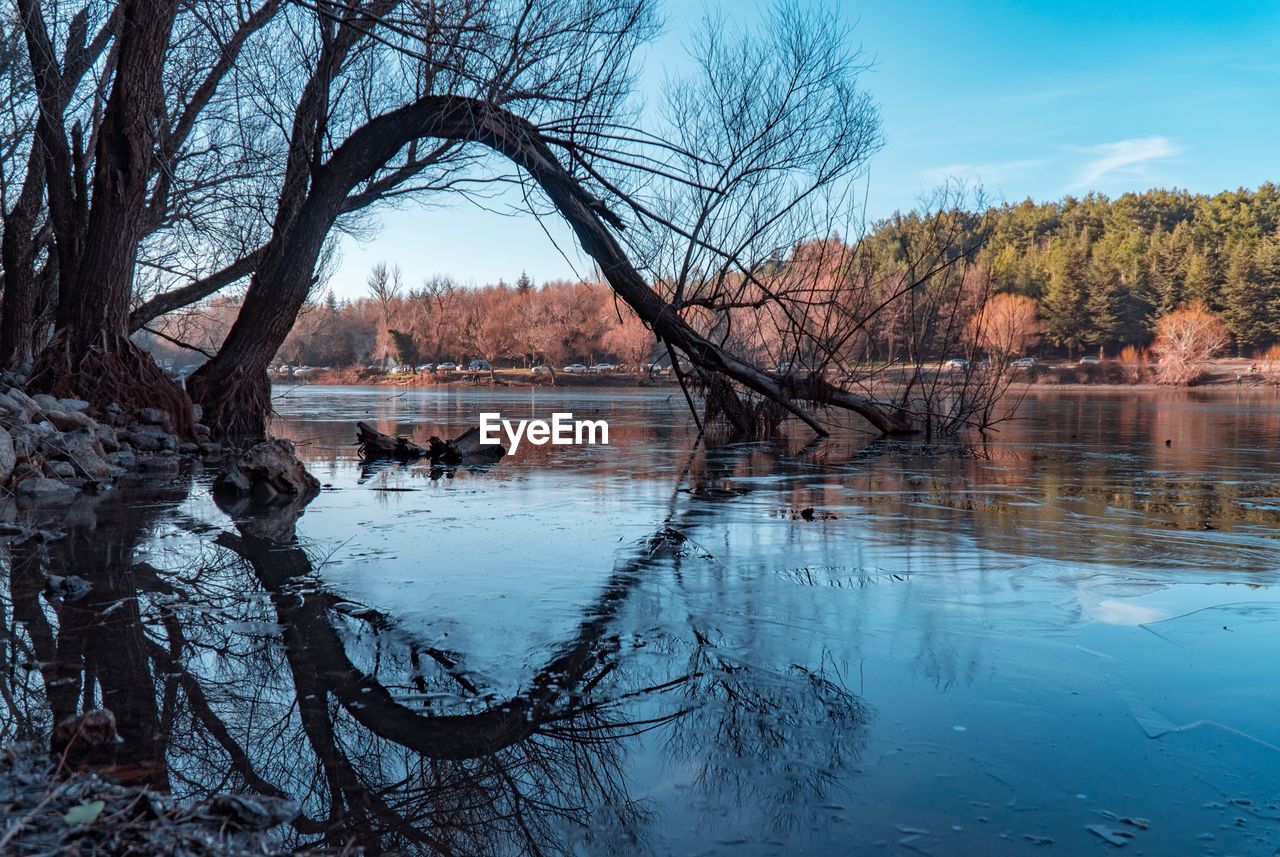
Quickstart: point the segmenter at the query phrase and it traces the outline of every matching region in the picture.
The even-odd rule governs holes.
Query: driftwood
[[[480,445],[480,429],[473,427],[452,440],[445,441],[435,436],[430,437],[425,447],[406,438],[388,435],[380,432],[364,422],[357,422],[357,438],[360,455],[367,460],[391,458],[400,461],[414,461],[428,459],[432,464],[450,466],[473,463],[491,463],[501,458],[507,451],[500,445]]]

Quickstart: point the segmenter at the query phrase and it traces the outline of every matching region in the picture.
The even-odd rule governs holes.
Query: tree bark
[[[125,0],[116,8],[122,22],[114,63],[113,83],[96,136],[91,195],[79,128],[74,129],[68,141],[61,114],[62,85],[44,24],[32,0],[20,0],[41,103],[39,126],[41,142],[45,144],[49,211],[59,256],[59,298],[55,316],[55,336],[38,358],[29,383],[33,389],[83,398],[100,408],[115,402],[130,410],[150,405],[169,411],[179,435],[193,437],[190,402],[181,388],[129,339],[129,313],[139,244],[144,231],[148,186],[154,169],[156,134],[163,102],[163,70],[179,0]]]
[[[0,366],[14,368],[34,358],[36,286],[35,282],[36,224],[43,200],[44,184],[44,161],[38,153],[33,152],[29,161],[27,173],[17,201],[4,222],[3,236],[0,240],[0,265],[4,270],[2,311],[0,315]]]

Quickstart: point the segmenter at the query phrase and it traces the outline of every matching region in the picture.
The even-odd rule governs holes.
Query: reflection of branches
[[[693,680],[682,689],[686,697],[697,702],[690,715],[673,723],[667,746],[674,755],[699,762],[697,781],[702,788],[730,796],[735,803],[775,807],[774,826],[782,829],[798,825],[795,815],[822,799],[848,765],[859,756],[864,738],[863,728],[868,713],[861,701],[845,687],[828,655],[819,669],[793,664],[782,670],[767,669],[732,656],[699,633],[688,669]]]
[[[643,811],[628,795],[623,755],[634,737],[660,728],[674,751],[707,758],[700,780],[707,789],[727,783],[740,797],[794,802],[822,792],[853,754],[864,710],[823,665],[777,668],[746,663],[693,626],[692,639],[671,638],[689,667],[671,671],[683,658],[643,658],[622,643],[621,627],[654,577],[694,564],[717,565],[691,538],[713,494],[698,490],[683,511],[617,564],[571,634],[529,673],[521,692],[500,700],[466,671],[466,653],[436,650],[401,632],[391,618],[322,590],[315,579],[316,562],[298,544],[270,541],[256,519],[209,542],[207,528],[179,516],[160,520],[170,501],[139,505],[133,497],[108,497],[96,510],[102,525],[72,525],[65,541],[16,547],[9,580],[14,620],[24,626],[9,661],[42,665],[43,689],[22,686],[23,669],[0,677],[6,703],[42,731],[50,726],[45,704],[58,716],[106,704],[116,712],[125,741],[114,759],[185,798],[243,789],[296,799],[302,808],[287,836],[292,843],[430,853],[567,853],[588,834],[604,848],[640,850]],[[91,591],[79,597],[51,588],[49,580],[75,572],[90,574]],[[179,539],[141,538],[165,534],[165,527],[182,534]]]

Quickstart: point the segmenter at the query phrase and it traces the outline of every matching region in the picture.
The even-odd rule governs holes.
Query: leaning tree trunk
[[[86,216],[65,209],[85,205],[85,199],[50,192],[50,212],[62,255],[75,248],[74,258],[62,266],[55,336],[36,361],[30,384],[34,389],[82,398],[101,408],[114,402],[129,410],[148,405],[170,411],[175,428],[182,436],[193,436],[190,403],[182,389],[129,339],[128,317],[155,145],[154,130],[163,97],[163,65],[179,0],[125,0],[115,77],[96,142],[91,202]],[[65,188],[67,176],[57,176],[58,183]]]
[[[193,400],[202,406],[204,421],[216,437],[237,440],[265,437],[270,409],[270,385],[266,370],[286,339],[311,290],[314,270],[326,237],[339,210],[313,196],[287,229],[273,236],[251,281],[238,316],[217,354],[188,380],[187,388]]]

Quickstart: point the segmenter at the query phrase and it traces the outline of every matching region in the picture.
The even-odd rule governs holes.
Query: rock
[[[91,451],[87,451],[76,456],[71,462],[74,466],[75,474],[97,482],[105,482],[117,475],[117,468],[107,461],[105,454],[101,454]]]
[[[123,410],[119,404],[114,402],[107,405],[104,411],[104,417],[109,424],[116,426],[122,425],[123,417]]]
[[[34,418],[38,408],[34,401],[19,388],[13,387],[5,393],[5,397],[18,406],[21,410],[23,414],[23,419],[28,422]]]
[[[42,393],[38,393],[31,397],[35,405],[42,411],[57,410],[61,409],[57,399],[50,395]]]
[[[179,470],[180,460],[172,454],[148,454],[137,457],[133,469],[153,474],[177,474]]]
[[[137,462],[137,456],[130,450],[120,450],[107,454],[105,457],[108,462],[114,466],[124,469],[131,469],[135,467]]]
[[[56,474],[63,478],[81,476],[94,481],[101,482],[109,480],[113,475],[113,467],[107,460],[105,450],[98,440],[98,433],[93,429],[87,428],[72,432],[68,432],[47,441],[46,445],[54,454],[65,457],[73,469],[70,475],[60,470]]]
[[[269,503],[278,499],[291,498],[304,498],[308,500],[318,494],[320,486],[318,480],[308,472],[300,460],[295,456],[293,443],[280,439],[274,439],[255,444],[238,457],[234,463],[215,480],[213,488],[216,493],[251,497],[255,500]]]
[[[200,423],[203,417],[203,409],[201,405],[197,403],[192,403],[192,421],[195,423]]]
[[[50,592],[65,602],[72,602],[81,599],[92,590],[92,584],[77,575],[64,576],[54,575],[47,575],[48,587]]]
[[[59,406],[64,410],[80,412],[84,412],[88,410],[90,406],[89,402],[83,400],[71,398],[63,398],[58,400]]]
[[[200,448],[199,444],[191,442],[184,442],[179,445],[178,452],[184,455],[192,455],[198,453]]]
[[[200,443],[199,449],[202,456],[208,458],[217,457],[221,456],[223,452],[223,448],[220,444],[208,442]]]
[[[120,445],[118,436],[115,430],[110,426],[99,423],[95,425],[94,430],[98,440],[104,452],[114,452],[120,450]]]
[[[27,479],[35,477],[42,477],[45,475],[38,465],[31,461],[22,461],[14,467],[13,477],[15,482],[20,482]]]
[[[160,409],[147,407],[143,408],[138,411],[138,421],[144,425],[159,426],[167,430],[171,428],[172,421],[170,415],[166,412]]]
[[[37,455],[44,443],[55,435],[56,431],[48,423],[24,423],[12,427],[11,435],[18,458],[29,458]]]
[[[0,427],[0,484],[6,483],[13,474],[17,457],[13,438],[6,429]]]
[[[36,504],[43,503],[49,504],[70,502],[78,494],[76,489],[60,481],[41,477],[31,477],[19,482],[16,491],[19,502]]]
[[[76,474],[76,469],[70,462],[64,461],[52,461],[47,464],[46,468],[50,475],[62,479],[68,479],[75,478]]]
[[[74,431],[78,429],[92,429],[97,423],[87,415],[79,411],[58,408],[45,410],[45,413],[51,423],[60,431]]]
[[[207,440],[211,435],[211,430],[208,426],[201,423],[196,423],[194,429],[197,436],[202,440]]]
[[[155,425],[139,425],[128,431],[127,436],[130,443],[136,448],[143,451],[157,452],[165,450],[176,450],[178,446],[178,440],[162,428]]]
[[[0,420],[9,425],[14,425],[26,421],[28,417],[21,405],[15,400],[6,395],[0,395]]]

